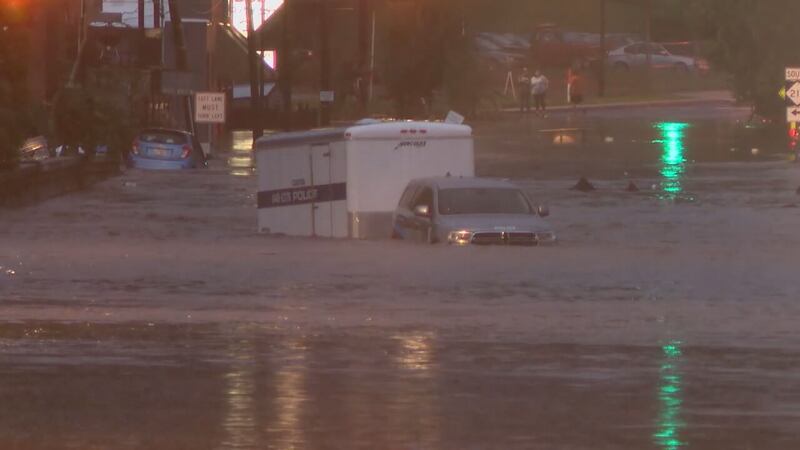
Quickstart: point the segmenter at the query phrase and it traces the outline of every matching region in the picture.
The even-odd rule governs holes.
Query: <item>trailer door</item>
[[[312,221],[313,235],[323,237],[333,237],[333,212],[332,201],[335,197],[334,188],[332,181],[331,150],[329,144],[316,144],[311,146],[310,158],[311,178],[311,183],[316,190],[316,197],[318,201],[312,202]]]

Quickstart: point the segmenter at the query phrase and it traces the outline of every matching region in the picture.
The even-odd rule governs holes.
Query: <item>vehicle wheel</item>
[[[626,63],[618,62],[613,65],[613,67],[614,71],[619,72],[629,72],[630,68]]]
[[[674,67],[675,72],[679,74],[688,74],[689,72],[689,68],[686,64],[682,63],[677,63]]]

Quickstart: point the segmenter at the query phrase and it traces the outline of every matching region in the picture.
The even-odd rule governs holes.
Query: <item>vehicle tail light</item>
[[[192,151],[192,147],[187,144],[182,147],[182,151],[181,158],[185,159],[189,157]]]
[[[134,139],[131,150],[132,154],[137,155],[139,154],[139,141],[138,139]]]

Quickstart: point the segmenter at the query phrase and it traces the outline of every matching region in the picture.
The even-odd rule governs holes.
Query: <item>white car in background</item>
[[[699,58],[672,54],[663,46],[657,43],[637,42],[617,48],[608,53],[606,62],[608,66],[618,71],[625,71],[646,67],[649,53],[651,67],[655,69],[672,70],[678,73],[705,73],[709,68],[708,63]]]

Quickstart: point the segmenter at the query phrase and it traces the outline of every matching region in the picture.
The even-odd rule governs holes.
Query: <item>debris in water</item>
[[[581,177],[572,190],[575,190],[583,192],[587,192],[596,190],[592,183],[588,181],[587,177]]]

